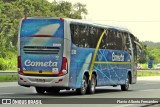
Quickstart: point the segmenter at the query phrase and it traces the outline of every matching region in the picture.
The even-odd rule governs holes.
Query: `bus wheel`
[[[88,83],[87,85],[88,81],[87,83],[87,77],[84,75],[83,77],[82,84],[81,88],[76,89],[76,91],[78,94],[85,95],[86,93],[87,87]]]
[[[89,85],[87,91],[89,94],[94,94],[95,92],[96,80],[96,76],[93,74],[92,73],[91,82],[90,80]]]
[[[45,92],[45,88],[41,87],[35,87],[37,93],[42,94]]]
[[[121,85],[121,90],[124,91],[128,91],[129,87],[130,80],[130,76],[128,75],[125,81],[126,81],[124,85]]]

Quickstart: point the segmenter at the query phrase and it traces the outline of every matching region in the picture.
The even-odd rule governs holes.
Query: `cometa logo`
[[[39,66],[44,67],[49,67],[47,66],[51,67],[49,66],[56,67],[57,67],[58,63],[59,62],[54,62],[50,61],[46,62],[35,61],[37,62],[33,61],[32,61],[28,59],[29,60],[27,60],[24,62],[25,66],[35,66],[35,67]]]
[[[112,61],[124,61],[124,55],[123,54],[117,55],[113,52],[112,55]]]

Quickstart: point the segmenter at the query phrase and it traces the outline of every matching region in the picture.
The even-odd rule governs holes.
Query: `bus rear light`
[[[60,18],[61,21],[64,21],[64,18]]]
[[[21,56],[18,56],[18,73],[22,75],[23,75],[23,71],[21,65]]]
[[[63,74],[67,74],[67,70],[63,69],[62,72]]]
[[[23,20],[27,20],[27,18],[25,17],[23,18],[21,19]]]
[[[67,69],[68,71],[67,66],[68,66],[67,62],[67,58],[65,57],[63,57],[62,61],[62,65],[61,70],[58,75],[58,76],[62,76],[67,74],[68,73]]]

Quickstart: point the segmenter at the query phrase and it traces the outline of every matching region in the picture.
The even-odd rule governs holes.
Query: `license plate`
[[[39,82],[44,83],[45,81],[45,79],[36,79],[36,82]]]

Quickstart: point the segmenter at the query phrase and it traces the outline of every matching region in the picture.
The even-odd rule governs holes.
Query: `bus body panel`
[[[19,62],[21,66],[22,72],[23,70],[24,75],[19,74],[19,78],[18,81],[20,85],[37,86],[48,87],[55,86],[64,87],[68,87],[69,73],[67,70],[68,74],[62,76],[58,76],[60,73],[62,69],[63,64],[62,63],[63,57],[69,58],[67,54],[63,52],[68,48],[65,47],[67,42],[65,40],[65,35],[64,35],[66,31],[65,26],[64,28],[65,24],[64,20],[59,19],[47,18],[28,18],[21,21],[21,27],[19,35],[19,46],[20,44],[19,51],[19,56],[21,57],[21,61]],[[38,81],[41,80],[41,82]]]
[[[129,53],[125,51],[111,50],[107,50],[99,49],[98,54],[97,52],[96,62],[110,62],[107,64],[94,64],[93,72],[94,70],[97,74],[97,86],[104,86],[125,84],[125,79],[127,78],[128,70],[131,69],[131,65],[129,64],[121,64],[121,62],[126,62],[130,63],[131,60],[130,57]],[[79,48],[74,46],[76,45],[73,45],[72,50],[73,52],[71,56],[70,74],[70,78],[74,79],[74,81],[69,83],[73,86],[75,85],[76,88],[80,88],[81,86],[82,80],[84,73],[89,71],[90,66],[95,49],[87,48]],[[120,61],[115,63],[118,63],[116,64],[108,64],[116,61],[115,56],[119,56],[124,58],[122,59],[116,59]]]

